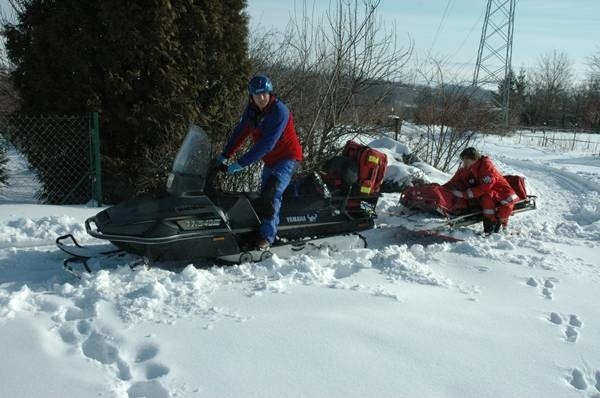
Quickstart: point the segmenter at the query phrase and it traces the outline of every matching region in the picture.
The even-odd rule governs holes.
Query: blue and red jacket
[[[266,166],[270,167],[283,160],[289,160],[302,161],[302,149],[294,125],[292,114],[283,102],[271,95],[269,103],[262,112],[251,100],[246,108],[240,121],[234,129],[223,152],[223,156],[229,158],[237,152],[250,135],[255,145],[248,152],[238,159],[238,162],[243,168],[262,158]]]

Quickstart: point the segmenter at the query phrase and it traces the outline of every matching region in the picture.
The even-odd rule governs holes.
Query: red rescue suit
[[[508,224],[508,219],[512,213],[514,202],[518,200],[518,197],[507,181],[495,167],[488,156],[483,156],[468,168],[460,168],[455,174],[450,181],[443,185],[446,188],[455,191],[459,191],[464,199],[477,199],[482,208],[483,216],[493,223],[498,223],[504,226]]]

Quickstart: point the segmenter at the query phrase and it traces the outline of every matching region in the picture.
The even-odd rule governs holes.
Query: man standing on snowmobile
[[[297,163],[302,160],[302,149],[294,125],[292,114],[284,103],[279,100],[273,93],[273,85],[270,79],[264,75],[256,75],[248,83],[249,101],[240,121],[235,127],[222,153],[217,159],[223,164],[237,152],[250,135],[254,144],[249,151],[228,166],[228,173],[233,174],[261,159],[264,163],[262,178],[261,195],[267,206],[261,220],[260,235],[257,243],[258,249],[265,250],[275,241],[283,192],[289,184]]]
[[[481,155],[473,146],[463,150],[460,155],[462,165],[451,179],[443,186],[451,191],[456,197],[469,200],[476,199],[482,207],[484,233],[489,234],[493,232],[499,232],[500,228],[505,229],[513,209],[514,203],[519,198],[506,180],[493,164],[491,158]]]

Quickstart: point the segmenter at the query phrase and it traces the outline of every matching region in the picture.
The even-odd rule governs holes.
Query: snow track
[[[531,161],[526,161],[511,159],[508,161],[505,159],[502,160],[525,175],[535,176],[537,181],[543,181],[547,184],[551,179],[555,181],[554,186],[549,188],[557,195],[563,195],[567,192],[577,196],[583,193],[594,192],[600,193],[600,184],[585,178],[575,173],[563,170],[548,164],[541,164]]]

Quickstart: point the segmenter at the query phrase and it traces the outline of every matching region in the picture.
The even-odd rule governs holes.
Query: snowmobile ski
[[[91,246],[84,246],[79,243],[72,234],[68,234],[58,237],[56,240],[57,247],[72,257],[66,258],[63,262],[63,270],[80,279],[84,273],[93,273],[92,268],[90,266],[89,261],[93,259],[106,259],[117,256],[123,256],[127,253],[111,244]],[[147,265],[148,261],[144,258],[140,258],[126,263],[132,270],[140,265]]]
[[[101,256],[113,255],[124,252],[111,244],[107,244],[95,246],[84,246],[79,243],[72,234],[68,234],[58,237],[56,240],[57,247],[68,254],[74,257],[85,258],[93,258]]]
[[[332,253],[359,248],[365,248],[367,244],[365,238],[356,233],[351,234],[331,236],[322,238],[300,240],[288,242],[281,240],[276,243],[267,250],[248,250],[238,254],[219,257],[217,260],[232,264],[264,261],[275,255],[281,258],[286,258],[298,254],[313,254],[325,250]],[[107,259],[117,256],[122,257],[127,256],[126,252],[111,245],[85,246],[80,244],[73,235],[69,234],[57,238],[56,243],[60,249],[71,256],[63,261],[64,270],[80,279],[84,273],[93,273],[90,260]],[[134,255],[135,259],[125,264],[133,270],[141,265],[148,266],[152,263],[145,257],[139,257]],[[184,263],[178,262],[179,266]],[[161,265],[159,261],[156,265]]]
[[[275,255],[281,258],[286,258],[298,254],[305,254],[309,255],[324,250],[334,253],[352,249],[363,248],[367,246],[366,240],[358,234],[348,234],[346,235],[338,235],[321,238],[293,241],[289,243],[277,243],[266,250],[250,250],[237,254],[219,257],[219,259],[228,263],[243,263],[264,261]]]

